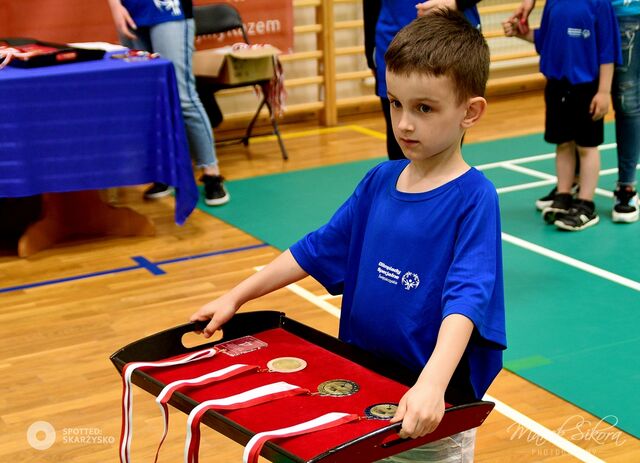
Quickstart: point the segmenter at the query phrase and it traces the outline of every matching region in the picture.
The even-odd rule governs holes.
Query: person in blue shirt
[[[404,0],[365,0],[363,6],[365,53],[368,67],[372,70],[376,78],[376,94],[380,97],[382,109],[386,124],[386,134],[387,152],[389,159],[405,159],[400,147],[394,138],[390,114],[389,100],[386,95],[385,68],[384,54],[396,33],[404,26],[408,24],[418,16],[422,16],[442,8],[461,11],[475,27],[480,27],[480,19],[476,5],[480,0],[428,0],[420,3]]]
[[[621,61],[618,25],[610,0],[548,0],[545,5],[539,29],[532,30],[516,15],[503,23],[505,35],[516,36],[534,43],[540,56],[540,69],[547,79],[545,94],[546,112],[545,141],[556,144],[557,191],[551,205],[542,210],[544,220],[563,230],[578,231],[597,224],[599,220],[593,200],[600,170],[600,156],[597,148],[603,141],[604,130],[603,118],[608,111],[614,64]],[[576,147],[580,158],[580,188],[574,200],[572,191],[575,175],[575,155]]]
[[[483,98],[489,70],[489,49],[481,33],[456,11],[441,10],[415,20],[398,33],[385,55],[387,84],[394,134],[407,159],[383,162],[367,173],[347,200],[324,226],[310,233],[261,270],[193,314],[191,320],[209,321],[203,335],[210,338],[244,303],[311,275],[333,294],[343,293],[339,337],[344,341],[410,368],[420,375],[414,386],[401,398],[393,423],[402,420],[401,436],[416,438],[434,430],[444,414],[445,394],[456,394],[459,400],[472,401],[482,397],[502,366],[502,352],[506,345],[499,204],[496,189],[482,173],[466,164],[461,152],[461,141],[466,130],[475,125],[485,112],[487,101]],[[405,453],[402,461],[445,461],[449,457],[459,461],[473,461],[474,430],[472,430]]]
[[[622,62],[615,64],[612,90],[613,104],[615,112],[618,168],[618,181],[614,193],[615,201],[612,213],[612,221],[622,223],[636,222],[640,216],[636,186],[636,171],[640,153],[640,48],[636,43],[636,35],[640,29],[640,0],[610,0],[618,20],[622,50]],[[535,0],[524,0],[509,20],[515,20],[522,33],[527,28],[528,18],[535,5]]]
[[[202,175],[200,179],[204,185],[204,203],[210,206],[217,206],[227,203],[230,197],[224,185],[217,161],[211,123],[197,93],[192,67],[192,57],[194,46],[195,29],[191,0],[108,0],[116,28],[122,44],[132,49],[156,52],[173,63],[175,70],[181,105],[190,151]],[[146,199],[156,199],[172,194],[172,187],[162,183],[155,183],[143,193]]]

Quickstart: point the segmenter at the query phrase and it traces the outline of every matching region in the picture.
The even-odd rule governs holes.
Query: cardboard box
[[[196,51],[193,56],[193,70],[195,75],[214,78],[217,82],[227,84],[236,84],[247,83],[265,79],[270,79],[274,76],[273,57],[281,53],[276,47],[268,46],[232,50],[232,47],[226,47]]]

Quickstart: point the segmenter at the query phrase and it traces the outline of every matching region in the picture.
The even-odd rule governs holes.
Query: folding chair
[[[245,43],[250,44],[239,12],[232,6],[225,3],[199,6],[195,6],[193,11],[196,29],[196,36],[201,36],[226,32],[239,29]],[[269,112],[269,117],[280,147],[283,159],[287,161],[288,155],[281,136],[273,109],[266,97],[266,87],[271,79],[263,79],[255,81],[236,84],[227,84],[214,82],[198,76],[199,87],[213,93],[225,89],[249,86],[261,86],[262,99],[244,135],[240,140],[247,147],[254,126],[263,107],[266,106]]]

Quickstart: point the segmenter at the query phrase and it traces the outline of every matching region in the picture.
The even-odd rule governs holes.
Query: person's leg
[[[576,160],[575,155],[576,147],[575,142],[571,141],[565,143],[561,143],[556,146],[556,164],[557,184],[553,199],[550,204],[542,209],[542,214],[543,220],[547,223],[553,223],[556,219],[569,212],[573,202],[573,189],[575,168]]]
[[[212,132],[209,120],[198,96],[195,86],[195,80],[191,68],[194,38],[194,24],[192,19],[188,20],[174,21],[162,23],[152,27],[150,33],[153,51],[158,53],[163,57],[171,61],[174,65],[180,98],[190,149],[195,160],[197,167],[210,170],[206,173],[218,174],[218,171]]]
[[[224,186],[217,162],[213,135],[210,122],[198,95],[195,85],[195,78],[192,71],[192,56],[194,48],[194,41],[195,27],[193,19],[162,23],[152,27],[150,33],[153,50],[174,64],[182,111],[190,149],[197,167],[201,169],[203,174],[201,178],[205,186],[205,204],[210,205],[220,205],[229,201],[229,195]]]
[[[638,34],[640,27],[640,16],[619,17],[623,58],[623,63],[615,68],[612,90],[616,121],[616,133],[618,157],[619,176],[618,181],[622,184],[635,184],[636,176],[636,168],[640,153],[640,34]]]
[[[450,463],[472,463],[474,460],[474,449],[475,445],[476,429],[471,429],[439,440],[429,444],[380,460],[378,463],[419,463],[427,462]]]
[[[575,111],[573,115],[576,129],[575,136],[575,141],[580,157],[580,190],[569,211],[553,222],[560,229],[571,231],[578,231],[599,223],[599,218],[595,211],[595,204],[593,200],[598,181],[600,168],[600,154],[598,148],[604,141],[604,126],[603,119],[594,122],[589,111],[592,100],[598,89],[598,81],[573,86],[571,98],[573,107]]]
[[[580,157],[580,173],[581,185],[580,190],[577,195],[577,198],[583,200],[593,201],[596,187],[598,183],[600,167],[600,154],[597,147],[584,147],[578,146],[578,150]]]
[[[390,101],[386,98],[380,97],[381,103],[382,108],[385,119],[386,125],[386,141],[388,158],[391,160],[397,160],[406,159],[400,147],[395,138],[393,131],[393,127],[390,114]]]
[[[640,16],[619,17],[623,58],[623,63],[615,68],[614,79],[612,87],[612,93],[616,122],[616,133],[618,160],[618,181],[615,192],[615,202],[612,212],[612,221],[628,223],[637,221],[640,215],[636,187],[636,171],[640,153],[640,36],[636,37],[640,29]]]
[[[576,159],[575,155],[576,149],[574,141],[560,144],[556,146],[556,170],[558,179],[557,186],[557,193],[570,193],[574,182],[575,175]]]

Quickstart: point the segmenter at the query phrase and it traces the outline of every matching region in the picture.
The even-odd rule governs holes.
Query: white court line
[[[565,439],[555,432],[545,427],[509,406],[487,394],[482,399],[496,403],[495,410],[517,423],[530,430],[547,441],[584,462],[589,463],[603,463],[605,462],[582,448]]]
[[[558,180],[556,176],[543,172],[518,165],[510,161],[504,161],[500,163],[496,163],[495,167],[499,167],[534,177],[542,179],[544,182],[534,182],[497,189],[498,193],[502,193],[534,188],[554,183]],[[613,198],[615,194],[611,191],[599,188],[595,188],[595,193],[604,197]],[[598,173],[601,176],[617,173],[618,169],[616,168],[609,168],[611,169],[602,170]]]
[[[604,461],[597,458],[585,450],[568,441],[559,435],[498,400],[486,394],[484,399],[496,403],[495,410],[520,425],[530,430],[544,439],[578,459],[586,463],[604,463]],[[317,296],[294,283],[287,286],[288,289],[315,305],[340,319],[340,310],[325,301],[321,296]]]
[[[557,181],[557,176],[549,174],[536,170],[524,167],[508,162],[504,162],[501,167],[505,169],[525,174],[527,175],[545,180],[552,180]]]
[[[548,153],[513,159],[484,164],[475,166],[476,169],[481,170],[489,169],[493,168],[500,167],[506,162],[513,164],[518,164],[537,161],[542,160],[554,158],[557,153],[553,152],[552,153]],[[604,151],[616,148],[618,144],[614,143],[610,143],[599,146],[599,151]]]
[[[498,188],[496,190],[498,194],[511,192],[516,191],[536,188],[542,186],[546,186],[551,185],[556,183],[556,178],[548,180],[542,180],[534,182],[510,186],[506,187]]]
[[[294,283],[285,287],[302,298],[311,302],[315,305],[329,313],[337,318],[340,318],[340,310],[330,303],[326,302],[326,296],[318,296]],[[262,270],[265,266],[254,267],[255,270],[258,271]],[[334,296],[328,295],[332,298]]]
[[[594,266],[578,260],[535,244],[521,239],[509,234],[502,232],[502,239],[507,242],[536,253],[595,275],[634,290],[640,291],[640,282],[635,281]]]

